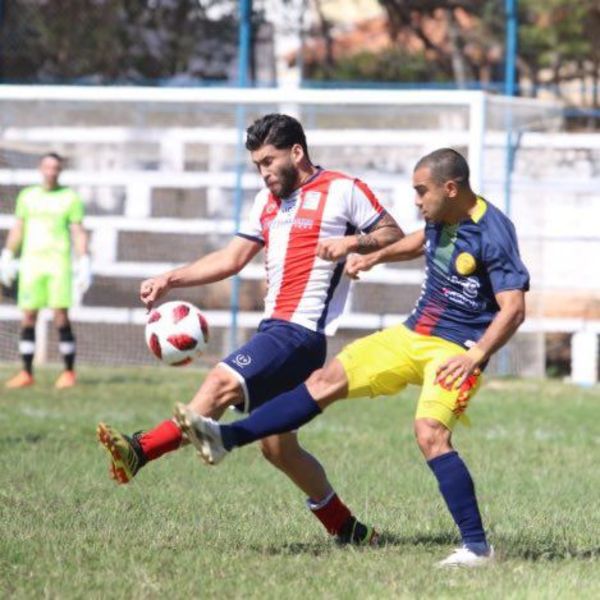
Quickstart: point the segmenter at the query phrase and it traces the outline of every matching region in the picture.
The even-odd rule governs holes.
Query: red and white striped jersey
[[[359,180],[334,171],[320,170],[314,176],[288,198],[280,199],[265,189],[257,194],[247,222],[241,228],[237,235],[264,243],[265,247],[265,263],[268,286],[264,317],[291,321],[314,331],[321,331],[332,336],[335,332],[347,298],[350,280],[343,276],[344,260],[336,263],[320,259],[316,255],[316,248],[320,240],[352,234],[357,231],[367,231],[384,215],[384,210],[368,186]]]

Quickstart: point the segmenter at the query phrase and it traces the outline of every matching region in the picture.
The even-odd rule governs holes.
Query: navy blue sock
[[[274,398],[256,409],[247,417],[231,424],[219,426],[224,446],[228,450],[234,447],[246,445],[255,441],[274,434],[288,432],[300,427],[311,420],[321,412],[318,404],[309,393],[305,384],[301,385],[288,392]]]
[[[477,554],[485,554],[488,548],[475,493],[473,481],[465,464],[456,451],[450,451],[427,462],[437,479],[440,491],[455,522],[459,529],[462,538],[463,544]]]

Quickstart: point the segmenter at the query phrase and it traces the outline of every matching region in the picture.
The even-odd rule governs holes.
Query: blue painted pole
[[[505,54],[505,70],[504,93],[506,97],[513,97],[516,93],[516,68],[518,24],[517,17],[517,0],[505,0],[506,19]],[[506,112],[506,136],[505,181],[504,190],[506,215],[510,216],[512,199],[511,194],[512,175],[514,164],[513,121],[512,105],[508,104]]]
[[[247,87],[249,82],[249,62],[251,42],[251,26],[252,0],[240,0],[240,7],[239,11],[240,17],[239,29],[238,52],[239,59],[238,70],[238,83],[240,87]]]
[[[506,18],[505,33],[505,62],[504,93],[507,99],[516,96],[516,67],[518,32],[517,0],[505,0],[505,14]],[[513,139],[513,108],[508,99],[505,111],[506,145],[504,188],[504,197],[505,213],[510,217],[512,206],[512,175],[514,166],[515,150]],[[511,372],[510,365],[509,348],[506,346],[500,350],[498,358],[500,375],[507,375]]]
[[[516,69],[517,47],[518,40],[517,36],[518,30],[517,0],[505,0],[506,23],[505,44],[505,78],[504,93],[508,96],[514,96],[516,92]]]
[[[240,0],[239,7],[238,69],[238,87],[243,88],[248,87],[250,80],[249,65],[251,42],[251,26],[252,0]],[[245,167],[245,150],[244,139],[246,112],[244,104],[238,104],[236,110],[237,143],[236,148],[236,179],[234,195],[234,224],[235,232],[239,231],[241,220],[243,197],[242,179]],[[229,350],[232,351],[238,347],[238,319],[239,313],[240,279],[236,274],[232,281],[232,286],[230,302],[231,310],[230,346]]]
[[[513,97],[516,93],[516,68],[518,24],[517,17],[517,0],[505,0],[506,22],[505,47],[505,70],[504,93],[506,97]],[[512,199],[511,195],[512,173],[514,165],[513,120],[512,105],[508,104],[506,111],[506,136],[505,179],[504,191],[506,215],[510,216]]]

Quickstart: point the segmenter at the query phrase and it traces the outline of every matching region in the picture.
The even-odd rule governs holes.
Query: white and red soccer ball
[[[145,328],[145,338],[150,351],[160,360],[170,365],[179,366],[188,364],[196,357],[204,353],[209,339],[208,323],[198,308],[190,303],[182,301],[169,301],[150,311]]]

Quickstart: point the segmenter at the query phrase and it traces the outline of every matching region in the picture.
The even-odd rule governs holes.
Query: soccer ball
[[[145,329],[145,339],[150,350],[157,358],[170,365],[179,366],[188,364],[196,357],[200,355],[205,351],[209,336],[208,323],[198,308],[190,303],[182,301],[169,301],[152,310],[149,314]]]

